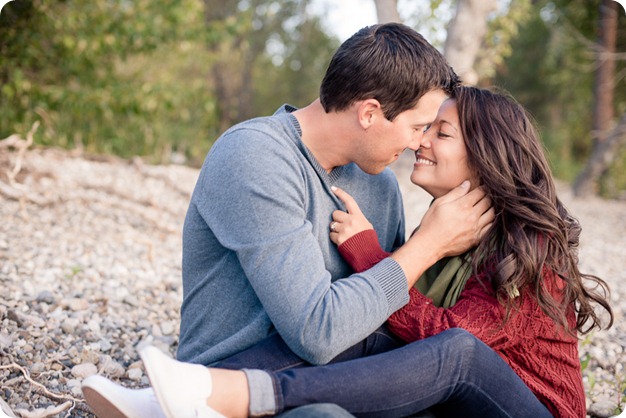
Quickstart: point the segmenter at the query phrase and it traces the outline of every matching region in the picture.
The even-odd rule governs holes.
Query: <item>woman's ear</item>
[[[382,114],[382,108],[378,100],[374,99],[367,99],[360,102],[357,109],[358,113],[358,119],[359,123],[364,130],[369,129],[375,122],[377,117]]]

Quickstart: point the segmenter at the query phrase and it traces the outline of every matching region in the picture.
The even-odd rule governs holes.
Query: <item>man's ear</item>
[[[382,107],[377,99],[367,99],[362,101],[361,101],[358,107],[358,120],[363,129],[366,130],[374,123],[376,118],[382,115]]]

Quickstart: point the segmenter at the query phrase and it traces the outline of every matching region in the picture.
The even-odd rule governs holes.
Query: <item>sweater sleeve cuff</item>
[[[384,251],[379,244],[377,233],[374,229],[370,229],[361,232],[353,236],[340,245],[338,249],[343,258],[351,265],[355,272],[362,272],[372,267],[385,258],[389,257],[390,253]]]
[[[378,282],[384,293],[389,307],[388,315],[390,315],[407,304],[409,301],[409,293],[407,287],[407,280],[403,270],[396,261],[389,257],[384,259],[363,274],[369,275],[372,274],[374,279]]]

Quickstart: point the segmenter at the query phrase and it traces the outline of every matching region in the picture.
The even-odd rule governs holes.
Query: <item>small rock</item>
[[[163,335],[170,335],[174,333],[175,331],[175,325],[170,321],[165,322],[161,323],[160,327]]]
[[[78,358],[79,354],[78,348],[75,346],[71,346],[68,350],[68,355],[72,358]]]
[[[136,307],[140,306],[140,303],[138,298],[137,298],[133,295],[128,295],[123,298],[123,302],[131,306]]]
[[[110,377],[117,378],[123,377],[126,372],[125,368],[119,363],[115,361],[110,357],[106,355],[107,359],[102,363],[103,373]]]
[[[127,371],[127,377],[132,380],[137,381],[141,380],[142,376],[143,376],[143,372],[141,369],[137,368],[132,368]]]
[[[100,360],[100,354],[92,350],[83,349],[80,354],[80,358],[83,364],[84,363],[89,363],[98,364]]]
[[[127,367],[130,369],[136,369],[134,368],[141,369],[143,366],[143,362],[141,361],[134,361]]]
[[[151,321],[147,319],[142,318],[137,321],[137,328],[142,329],[149,329],[152,327],[152,323]]]
[[[0,332],[0,348],[6,348],[10,347],[13,343],[13,339],[12,338],[9,334],[2,332]]]
[[[45,326],[46,324],[45,320],[39,317],[34,315],[20,314],[18,313],[20,320],[22,324],[21,326],[25,328],[33,327],[37,328],[41,328]]]
[[[92,363],[82,363],[84,364],[79,364],[71,368],[71,372],[73,376],[79,379],[82,379],[97,373],[97,366]]]
[[[79,379],[69,379],[66,381],[66,385],[71,388],[76,387],[80,387],[81,385],[81,380]]]
[[[65,307],[74,312],[79,311],[85,310],[89,308],[89,303],[87,300],[80,298],[68,298],[62,300],[61,305]]]
[[[588,411],[588,414],[594,416],[598,418],[608,418],[613,416],[618,406],[615,402],[605,398],[598,398],[592,402],[591,406]]]
[[[71,394],[76,397],[82,397],[83,395],[82,390],[80,385],[71,388]]]
[[[152,328],[151,333],[154,337],[159,337],[163,336],[162,330],[160,326],[156,324],[153,324]]]
[[[53,304],[55,303],[55,299],[54,295],[51,291],[47,290],[43,290],[45,291],[40,292],[37,297],[36,299],[38,302],[42,302],[48,304]]]
[[[67,334],[71,334],[77,331],[76,330],[76,329],[80,323],[79,319],[73,318],[68,318],[63,321],[61,325],[61,329]]]
[[[16,310],[12,309],[9,309],[7,313],[7,318],[12,321],[16,322],[17,326],[21,328],[22,326],[23,328],[23,323],[21,318],[18,314]]]
[[[44,372],[46,369],[46,367],[44,363],[40,362],[36,362],[35,364],[34,362],[30,368],[30,373],[33,374],[38,374]]]
[[[109,340],[105,339],[99,341],[100,345],[100,350],[103,352],[108,352],[110,349],[111,351],[112,346]]]
[[[89,320],[87,324],[88,329],[95,333],[99,334],[101,330],[100,325],[97,321],[93,320]]]

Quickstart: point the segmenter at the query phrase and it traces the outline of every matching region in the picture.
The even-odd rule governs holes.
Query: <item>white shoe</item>
[[[100,375],[93,375],[84,379],[82,383],[82,391],[87,403],[98,418],[166,418],[153,391],[151,388],[141,389],[131,389],[125,388]]]
[[[140,351],[140,355],[154,391],[167,418],[226,418],[208,406],[206,402],[212,391],[212,377],[208,368],[200,365],[180,362],[169,357],[153,346],[148,346]]]

